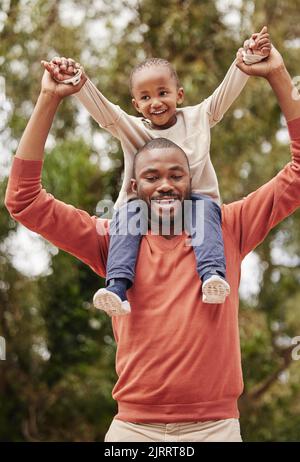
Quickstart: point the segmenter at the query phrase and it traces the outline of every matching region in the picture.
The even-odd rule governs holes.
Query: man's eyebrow
[[[150,173],[157,173],[158,171],[158,169],[153,168],[149,167],[144,169],[140,172],[140,175],[144,175]],[[168,168],[168,170],[175,171],[180,171],[185,172],[185,168],[181,165],[177,164],[179,165],[175,165]]]
[[[158,171],[158,170],[154,168],[149,167],[144,169],[140,172],[141,176],[142,174],[153,173],[157,173]]]
[[[171,167],[170,166],[169,170],[178,170],[185,171],[185,168],[181,165],[175,165]]]

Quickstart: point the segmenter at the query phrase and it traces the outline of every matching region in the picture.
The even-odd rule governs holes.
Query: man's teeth
[[[178,199],[160,199],[162,200],[157,199],[157,200],[154,201],[161,204],[168,204],[173,203]]]

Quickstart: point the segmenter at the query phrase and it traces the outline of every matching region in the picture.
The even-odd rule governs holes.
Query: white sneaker
[[[104,288],[101,288],[94,294],[93,301],[95,308],[105,311],[109,316],[120,316],[128,314],[132,311],[128,301],[122,301],[120,297],[116,294]]]
[[[202,294],[203,292],[202,300],[204,303],[213,304],[219,304],[224,303],[226,298],[230,292],[230,287],[228,283],[222,278],[220,276],[214,275],[205,281],[202,286]]]

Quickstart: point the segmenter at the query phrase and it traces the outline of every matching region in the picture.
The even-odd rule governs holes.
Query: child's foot
[[[228,283],[224,279],[217,275],[213,275],[203,283],[202,288],[202,294],[203,292],[202,300],[204,303],[213,304],[219,304],[224,303],[226,298],[230,292],[230,287]]]
[[[95,307],[104,311],[111,316],[113,315],[116,316],[130,314],[131,308],[126,296],[126,292],[128,285],[128,279],[120,278],[118,279],[110,280],[108,287],[100,289],[96,292],[93,298],[93,303]]]
[[[119,316],[128,314],[132,311],[128,300],[122,301],[120,297],[113,292],[105,288],[100,288],[95,294],[93,298],[93,303],[96,308],[104,311],[110,316]]]

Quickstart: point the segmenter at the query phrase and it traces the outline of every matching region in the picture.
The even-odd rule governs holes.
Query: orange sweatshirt
[[[238,291],[242,259],[261,242],[273,227],[300,206],[300,118],[288,123],[292,144],[292,161],[284,167],[276,177],[242,200],[222,206],[222,221],[228,280],[232,292],[223,305],[203,305],[200,294],[201,283],[196,272],[193,248],[184,245],[185,236],[177,236],[169,241],[160,236],[148,235],[143,237],[136,268],[136,280],[129,293],[132,312],[129,316],[112,318],[113,330],[117,344],[116,365],[118,380],[113,390],[113,396],[118,402],[118,419],[134,422],[159,422],[164,423],[214,420],[238,417],[237,401],[243,389],[238,323]],[[27,227],[43,236],[61,249],[69,252],[89,265],[96,272],[104,278],[108,247],[108,235],[102,235],[109,225],[107,220],[99,219],[56,199],[42,188],[40,177],[42,162],[15,158],[6,194],[6,205],[12,216]]]

